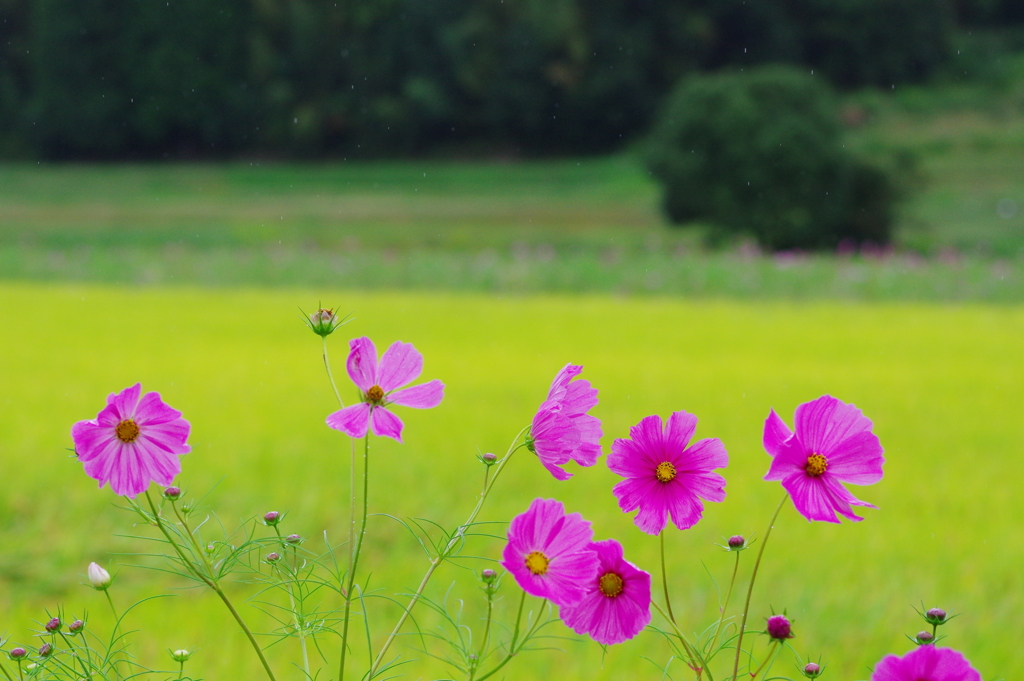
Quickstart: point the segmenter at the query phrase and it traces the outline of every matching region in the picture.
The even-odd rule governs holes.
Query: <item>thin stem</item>
[[[675,624],[675,618],[673,613],[669,596],[665,556],[665,534],[663,529],[659,534],[660,538],[660,546],[661,562],[664,596],[669,618]]]
[[[651,604],[671,625],[682,644],[686,653],[690,658],[689,666],[696,671],[699,679],[702,673],[706,671],[709,681],[713,681],[713,677],[704,658],[697,652],[696,648],[689,643],[685,636],[674,621],[670,619],[668,615],[656,602],[652,600]]]
[[[179,664],[180,665],[179,670],[179,674],[178,681],[181,681],[184,675],[184,661],[180,661]]]
[[[222,589],[217,585],[214,590],[216,592],[244,632],[258,656],[268,676],[273,681],[277,680],[271,669],[268,662],[265,657],[263,652],[252,633]]]
[[[736,646],[736,651],[732,681],[737,681],[739,673],[739,664],[742,651],[742,641],[749,612],[753,589],[761,560],[770,535],[778,516],[789,497],[787,492],[780,502],[771,519],[764,537],[761,543],[750,580]]]
[[[368,512],[368,477],[369,445],[369,430],[364,438],[363,477],[363,509],[360,529],[357,542],[351,556],[347,587],[345,595],[345,604],[343,620],[342,645],[339,667],[339,681],[343,681],[347,651],[347,641],[350,619],[352,597],[357,567],[364,539]]]
[[[715,645],[721,631],[725,616],[731,596],[732,591],[736,580],[741,551],[736,551],[734,566],[731,579],[726,598],[722,607],[719,620],[709,649],[711,655],[715,655]]]
[[[331,385],[337,400],[341,408],[345,407],[344,403],[336,386],[331,369],[328,354],[326,336],[322,336],[323,346],[323,358],[326,371]]]
[[[448,556],[450,551],[458,545],[463,539],[466,529],[472,525],[481,510],[486,499],[493,488],[500,474],[514,453],[523,445],[519,441],[529,426],[518,432],[505,456],[496,465],[494,474],[488,482],[485,475],[485,484],[480,494],[476,505],[466,522],[455,532],[444,549],[433,558],[421,582],[372,664],[367,679],[372,679],[382,662],[387,651],[397,636],[411,612],[420,599],[425,588],[435,570]]]
[[[518,639],[521,621],[527,593],[523,591],[519,606],[512,640],[511,640],[508,652],[504,658],[491,670],[479,678],[478,681],[483,681],[496,673],[516,655],[516,644]]]
[[[295,581],[301,592],[301,585],[298,581],[298,560],[296,547],[292,546],[293,560],[292,575],[294,576],[294,580],[289,576],[286,582],[288,595],[297,633],[299,638],[304,668],[307,678],[311,678],[306,641],[305,642],[304,615],[300,612],[301,608],[297,609],[293,592],[292,581]],[[284,539],[281,534],[279,526],[275,524],[274,529],[279,539],[284,543]],[[272,569],[285,573],[277,565]]]
[[[106,597],[113,615],[115,624],[114,625],[114,629],[115,633],[118,626],[119,619],[113,602],[108,589],[104,589],[104,593]]]
[[[753,681],[762,670],[768,664],[770,660],[774,659],[774,654],[777,650],[777,641],[773,641],[774,646],[768,653],[764,660],[755,672],[750,675],[752,681]]]
[[[59,631],[59,635],[68,647],[71,653],[71,656],[78,661],[80,667],[81,667],[84,678],[91,679],[91,675],[89,673],[85,662],[78,654],[72,639],[65,635],[63,631]]]

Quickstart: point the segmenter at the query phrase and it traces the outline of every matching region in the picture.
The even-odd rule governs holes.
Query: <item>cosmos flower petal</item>
[[[597,392],[586,380],[573,380],[582,372],[583,366],[568,364],[558,373],[552,383],[546,400],[540,405],[532,420],[529,437],[532,442],[532,448],[544,466],[556,479],[565,480],[572,475],[559,467],[571,460],[582,466],[594,466],[601,453],[600,439],[603,434],[600,420],[586,412],[598,403]]]
[[[370,417],[372,431],[375,435],[389,437],[402,443],[401,435],[403,427],[403,422],[392,412],[381,406],[376,406],[371,410]]]
[[[726,496],[725,489],[726,481],[724,477],[717,473],[706,470],[699,470],[694,472],[687,472],[678,474],[676,479],[671,484],[678,484],[695,493],[695,496],[712,502],[719,503],[723,502]]]
[[[398,341],[392,344],[381,358],[376,383],[387,393],[411,382],[421,375],[423,366],[423,356],[412,344]]]
[[[685,530],[695,525],[702,517],[704,507],[700,498],[695,493],[669,494],[668,489],[672,484],[664,486],[662,493],[666,496],[665,505],[669,510],[672,521],[678,529]],[[721,497],[724,501],[724,491]]]
[[[872,424],[855,405],[844,403],[828,394],[808,403],[804,403],[797,407],[795,417],[796,432],[807,449],[815,453],[831,456],[839,444],[850,437],[864,431],[870,431]]]
[[[771,456],[775,457],[779,456],[782,452],[786,442],[792,437],[792,433],[788,427],[772,408],[768,417],[765,423],[763,437],[763,447]]]
[[[797,437],[791,437],[783,444],[779,448],[771,463],[768,471],[763,479],[767,481],[780,481],[797,472],[803,472],[806,466],[809,453]]]
[[[547,396],[547,400],[560,400],[564,396],[571,381],[582,372],[584,366],[569,363],[558,372],[551,385]]]
[[[154,446],[167,453],[183,454],[191,452],[191,448],[186,442],[190,432],[190,423],[184,419],[180,418],[173,421],[155,424],[140,424],[139,442]]]
[[[141,392],[141,382],[127,388],[118,393],[109,395],[107,399],[107,404],[113,408],[112,411],[119,422],[134,417]]]
[[[443,399],[445,385],[439,380],[435,379],[429,382],[396,391],[388,395],[387,402],[413,408],[426,409],[438,406]]]
[[[698,441],[688,448],[670,459],[676,465],[677,471],[681,472],[691,470],[703,470],[727,467],[729,459],[725,448],[721,441],[716,438],[706,438]]]
[[[367,336],[350,340],[350,351],[346,365],[349,376],[363,394],[378,383],[378,374],[377,351],[372,341]]]
[[[782,481],[782,485],[790,494],[797,510],[810,521],[839,522],[836,512],[837,501],[835,493],[829,489],[828,483],[824,477],[813,477],[799,473],[791,476]],[[845,508],[847,512],[852,513],[847,503]],[[861,519],[853,515],[853,519]]]
[[[94,421],[79,421],[72,426],[72,438],[75,444],[76,452],[80,461],[89,461],[96,457],[109,442],[116,441],[116,437],[112,429],[101,426]]]
[[[888,655],[877,664],[871,677],[871,681],[981,681],[981,675],[960,652],[949,648],[942,648],[931,645],[922,645],[902,656]]]
[[[168,406],[157,392],[149,392],[142,397],[135,411],[134,419],[140,426],[149,425],[158,425],[171,423],[181,419],[181,412]]]
[[[574,415],[583,414],[598,404],[598,390],[592,387],[589,381],[581,379],[569,384],[563,392],[563,395],[557,400],[563,403],[566,413]],[[549,400],[552,399],[549,395]]]
[[[695,415],[682,411],[672,412],[668,420],[663,437],[664,445],[668,452],[684,451],[695,433],[698,420]]]
[[[868,485],[876,483],[882,479],[884,459],[882,447],[877,437],[871,431],[862,431],[839,443],[828,456],[828,473],[844,482],[860,485]]]
[[[636,443],[639,450],[645,452],[648,461],[664,461],[663,442],[663,425],[661,417],[656,414],[642,418],[638,424],[630,428],[630,439]]]
[[[341,431],[355,438],[361,438],[365,436],[369,428],[369,420],[370,404],[360,403],[342,409],[329,415],[326,420],[327,425],[333,429]]]

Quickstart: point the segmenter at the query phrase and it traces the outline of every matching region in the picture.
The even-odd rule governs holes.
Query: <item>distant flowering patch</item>
[[[95,419],[80,421],[71,428],[77,457],[88,475],[122,496],[146,550],[129,555],[216,595],[239,627],[269,681],[277,681],[273,661],[264,653],[270,644],[288,658],[305,679],[417,678],[422,674],[396,645],[419,647],[421,654],[445,661],[452,677],[468,681],[520,678],[509,666],[529,652],[565,647],[560,640],[574,632],[608,648],[650,633],[656,634],[641,647],[645,659],[655,664],[651,678],[695,681],[790,681],[827,675],[827,664],[796,653],[793,619],[751,607],[764,549],[790,498],[798,513],[813,521],[856,520],[852,506],[871,506],[856,498],[844,486],[879,483],[883,476],[883,449],[871,422],[857,407],[827,395],[797,406],[793,430],[771,409],[762,434],[763,449],[773,458],[765,480],[781,482],[784,492],[762,535],[745,528],[716,528],[732,576],[716,592],[704,587],[704,595],[673,609],[671,590],[682,582],[669,574],[672,527],[688,531],[704,518],[705,502],[725,502],[727,448],[718,438],[696,439],[697,417],[687,411],[675,410],[664,423],[660,415],[648,415],[614,440],[606,464],[620,479],[608,494],[607,482],[583,488],[607,474],[590,471],[602,453],[603,422],[595,414],[599,390],[580,377],[583,367],[567,363],[558,371],[541,405],[532,413],[523,405],[521,428],[501,455],[492,441],[482,442],[464,455],[465,480],[479,487],[470,491],[472,510],[463,523],[447,525],[419,517],[389,516],[415,536],[425,555],[424,574],[412,594],[378,584],[377,576],[408,554],[394,555],[391,535],[367,542],[377,523],[367,523],[381,503],[395,495],[416,496],[421,486],[372,485],[370,435],[402,441],[404,424],[392,410],[396,406],[430,409],[442,403],[445,386],[439,379],[410,385],[422,375],[424,356],[410,343],[395,341],[379,359],[373,342],[365,336],[350,340],[347,371],[357,390],[357,402],[344,407],[328,358],[328,338],[350,317],[322,307],[302,320],[317,336],[332,393],[341,408],[326,416],[327,425],[362,439],[362,461],[356,455],[357,442],[346,443],[349,497],[331,508],[347,511],[337,524],[346,529],[343,539],[298,524],[294,514],[260,506],[233,532],[176,483],[191,426],[155,392],[143,394],[139,383],[109,397]],[[37,619],[35,635],[44,640],[10,646],[0,638],[0,679],[123,681],[138,678],[189,680],[185,667],[200,649],[224,650],[218,641],[196,648],[166,647],[175,669],[146,668],[128,650],[127,608],[116,602],[130,586],[93,561],[87,566],[87,585],[99,592],[111,614],[79,617],[61,608]],[[614,512],[634,513],[632,538],[594,540],[594,526],[556,498],[535,498],[509,522],[503,538],[495,522],[478,519],[512,459],[535,458],[558,482],[572,478],[571,461],[584,468],[573,483],[554,482],[533,463],[521,472],[520,489],[572,485],[596,511],[593,516],[602,531],[626,524],[626,518]],[[900,657],[885,656],[872,671],[871,681],[981,681],[981,676],[959,651],[937,647],[939,634],[957,616],[937,607],[918,611],[927,627],[910,638],[918,648]],[[698,627],[691,616],[707,604],[706,592],[718,593],[716,620]],[[690,568],[684,594],[700,589],[692,582],[698,564],[710,572],[723,567],[682,553]],[[398,615],[388,630],[377,627],[392,612],[373,610],[383,601],[400,604]],[[234,591],[248,588],[255,611],[241,609],[232,602]],[[458,568],[484,561],[472,570],[448,570],[446,586],[438,588],[434,576],[458,560]],[[440,624],[428,631],[414,613],[427,608]],[[456,596],[453,590],[471,580],[476,599]],[[660,560],[651,560],[649,537],[656,534]],[[332,471],[320,483],[333,493],[338,483]],[[617,662],[615,669],[630,669],[622,678],[641,678],[643,674]],[[745,587],[742,608],[735,608],[733,593]],[[810,612],[800,615],[800,632],[809,628]],[[356,646],[356,632],[365,632],[367,647]],[[521,495],[513,508],[522,508],[533,494]],[[779,669],[791,653],[789,677]],[[163,486],[160,494],[150,494],[151,483]],[[757,442],[737,443],[748,453]]]

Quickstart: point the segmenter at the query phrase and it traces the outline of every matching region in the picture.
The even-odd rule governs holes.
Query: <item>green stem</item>
[[[368,474],[369,430],[364,438],[363,477],[363,509],[358,540],[352,553],[345,597],[345,601],[339,670],[339,681],[343,681],[344,677],[347,649],[347,639],[350,620],[351,607],[356,571],[365,533],[368,511]]]
[[[518,432],[506,455],[495,465],[495,472],[488,482],[485,475],[485,483],[475,507],[466,522],[458,528],[444,549],[432,559],[428,568],[418,587],[372,664],[367,679],[371,681],[382,662],[387,651],[397,636],[411,612],[420,599],[425,588],[431,577],[437,568],[448,556],[449,552],[461,542],[466,529],[472,525],[481,510],[486,499],[493,488],[500,474],[512,456],[522,445],[519,441],[529,426]]]
[[[85,662],[78,654],[72,639],[70,638],[62,631],[58,633],[71,652],[73,658],[77,660],[82,670],[85,679],[91,679],[91,675],[89,673]]]
[[[668,615],[656,602],[652,600],[651,604],[671,625],[683,646],[686,653],[690,658],[690,664],[691,668],[698,668],[697,674],[699,679],[702,673],[706,672],[708,677],[709,681],[713,681],[713,677],[704,658],[697,652],[696,648],[689,643],[685,636],[674,621],[670,619]]]
[[[292,574],[294,579],[290,575],[286,583],[292,613],[300,643],[301,651],[303,659],[303,665],[307,678],[311,678],[304,625],[304,615],[300,610],[302,608],[297,609],[293,591],[292,582],[294,581],[299,588],[301,594],[301,585],[298,580],[298,565],[297,550],[295,546],[292,546],[293,560]],[[281,534],[279,526],[275,524],[274,529],[279,539],[285,544],[283,536]],[[273,569],[283,573],[285,572],[275,565]]]
[[[179,664],[180,665],[179,670],[179,674],[178,681],[182,681],[184,674],[184,661],[180,661]]]
[[[777,650],[777,642],[773,641],[776,646],[771,649],[765,659],[761,664],[756,671],[751,674],[751,681],[753,681],[762,670],[774,656],[774,654]]]
[[[273,681],[277,681],[262,650],[252,633],[216,580],[199,572],[193,562],[188,559],[182,550],[174,540],[165,526],[147,489],[146,497],[152,512],[154,520],[166,539],[176,551],[188,570],[213,590],[221,599],[247,637],[259,658],[268,676]],[[201,549],[199,554],[203,555]],[[195,543],[194,536],[192,542]]]
[[[331,385],[337,400],[341,408],[345,407],[344,403],[336,386],[331,369],[328,354],[326,336],[322,336],[323,346],[323,358],[326,371]]]
[[[731,596],[732,591],[736,580],[741,551],[736,551],[734,567],[729,587],[727,591],[727,596],[721,609],[720,618],[717,624],[715,632],[709,650],[712,657],[715,653],[715,645],[721,631],[725,616]]]
[[[674,613],[673,613],[670,600],[667,579],[667,574],[665,556],[665,534],[663,529],[659,534],[660,538],[660,545],[661,563],[663,583],[664,596],[669,617],[672,622],[675,623]]]
[[[516,645],[518,638],[520,626],[526,598],[526,592],[523,591],[519,606],[512,640],[510,644],[508,653],[494,668],[479,678],[478,681],[483,681],[496,673],[508,663],[517,654]]]
[[[738,636],[732,681],[737,681],[739,676],[739,664],[742,651],[742,641],[745,631],[745,627],[748,617],[752,593],[761,560],[770,535],[778,516],[789,497],[789,493],[786,493],[773,514],[757,555],[750,581]]]

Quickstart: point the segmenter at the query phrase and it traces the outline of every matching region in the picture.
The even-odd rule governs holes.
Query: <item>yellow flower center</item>
[[[818,477],[827,471],[828,463],[827,458],[820,454],[813,454],[808,457],[805,467],[807,474],[813,477]]]
[[[128,443],[135,441],[138,436],[140,431],[138,425],[130,418],[119,423],[115,428],[115,434],[117,438],[123,442]]]
[[[600,592],[607,597],[613,598],[621,594],[624,588],[624,581],[617,573],[609,572],[600,577],[598,583]]]
[[[375,404],[379,404],[383,399],[385,394],[382,388],[378,385],[374,385],[367,391],[366,396],[368,402]]]
[[[659,482],[666,483],[674,479],[677,474],[675,466],[670,461],[663,461],[656,467],[655,476]]]
[[[542,575],[546,573],[550,562],[548,558],[543,553],[538,551],[534,551],[527,555],[525,559],[526,566],[533,575]]]

